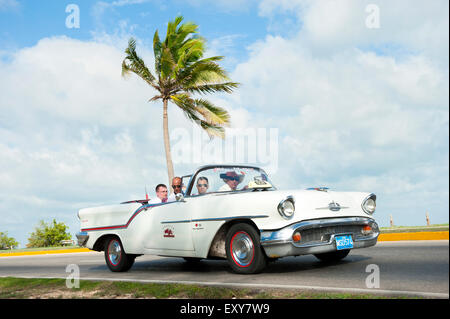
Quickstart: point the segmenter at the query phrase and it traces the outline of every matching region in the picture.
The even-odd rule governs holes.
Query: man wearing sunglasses
[[[220,177],[225,183],[226,184],[219,188],[220,193],[221,192],[230,191],[235,191],[237,190],[237,186],[243,181],[244,177],[244,175],[238,175],[235,171],[231,171],[226,173],[220,174]]]
[[[172,201],[176,201],[176,194],[178,194],[182,192],[182,179],[179,177],[174,177],[172,181],[172,184],[173,192],[168,198],[168,202]]]
[[[207,178],[205,177],[199,177],[197,181],[197,185],[198,194],[200,195],[204,194],[208,191],[209,183]]]

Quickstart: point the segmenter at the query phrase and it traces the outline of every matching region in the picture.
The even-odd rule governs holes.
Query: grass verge
[[[27,279],[10,277],[0,278],[0,299],[123,299],[135,299],[139,298],[148,299],[413,299],[409,296],[387,296],[367,294],[339,293],[332,293],[312,291],[296,291],[277,289],[259,289],[227,288],[179,284],[164,284],[121,282],[97,281],[80,280],[80,288],[67,288],[65,279]]]
[[[381,227],[380,229],[382,234],[385,233],[399,233],[420,232],[429,232],[444,231],[448,231],[449,229],[449,224],[433,224],[435,225],[425,226],[401,226],[385,227]]]

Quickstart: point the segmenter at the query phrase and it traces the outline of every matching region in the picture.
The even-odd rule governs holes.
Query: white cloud
[[[448,222],[448,40],[448,28],[440,28],[448,23],[448,12],[440,7],[448,7],[448,2],[429,5],[421,1],[418,7],[401,1],[392,4],[382,1],[377,2],[381,8],[381,28],[370,36],[365,24],[365,1],[267,1],[260,3],[260,15],[274,18],[288,12],[297,14],[301,28],[291,36],[270,36],[249,46],[250,59],[238,65],[232,75],[233,80],[243,83],[238,98],[234,98],[235,106],[252,110],[253,121],[262,126],[272,125],[282,128],[280,150],[280,168],[274,178],[277,185],[287,185],[291,187],[329,186],[334,189],[372,191],[378,193],[381,204],[380,222],[387,225],[389,213],[398,216],[397,222],[405,224],[422,224],[425,209],[434,210],[435,221]],[[399,197],[411,202],[420,198],[420,202],[406,213]]]
[[[142,112],[142,106],[137,102],[148,100],[152,93],[150,90],[144,91],[145,85],[134,78],[127,80],[121,78],[121,62],[125,55],[115,47],[95,42],[83,42],[63,37],[42,39],[35,47],[22,50],[15,54],[12,62],[4,65],[1,82],[6,93],[2,102],[3,106],[14,106],[11,111],[17,113],[28,113],[31,107],[43,113],[48,111],[52,116],[56,115],[64,119],[76,120],[87,122],[95,121],[104,125],[136,124],[140,119]]]
[[[35,46],[18,50],[6,61],[0,62],[0,86],[2,90],[2,98],[0,102],[0,187],[0,217],[7,220],[9,234],[25,245],[27,236],[40,219],[50,220],[54,218],[66,222],[73,234],[78,231],[79,223],[76,217],[77,209],[104,204],[118,203],[126,200],[144,198],[144,189],[146,185],[151,197],[156,184],[168,182],[162,132],[162,103],[147,101],[154,95],[154,91],[134,74],[124,79],[121,75],[121,67],[128,38],[117,34],[97,34],[93,41],[81,41],[65,37],[46,38],[39,41]],[[171,131],[181,127],[191,132],[192,125],[174,105],[169,104],[169,126]],[[195,167],[205,163],[175,163],[175,174],[180,175],[191,173]],[[153,62],[151,51],[139,41],[137,50],[152,70]],[[233,114],[239,114],[233,124],[240,125],[245,123],[246,111],[229,108]],[[217,96],[213,101],[218,105],[229,107],[225,100]]]
[[[0,0],[0,11],[2,11],[17,10],[19,7],[20,9],[20,3],[16,0]]]
[[[124,57],[123,48],[95,41],[85,42],[63,37],[41,39],[35,46],[16,51],[7,62],[0,62],[0,85],[2,89],[2,98],[0,104],[0,187],[2,191],[0,197],[1,206],[0,215],[8,214],[8,224],[12,226],[10,234],[19,233],[17,237],[23,246],[26,242],[26,231],[30,232],[39,219],[57,218],[68,222],[72,234],[78,230],[77,209],[103,203],[113,203],[143,197],[144,185],[150,190],[160,182],[167,182],[167,176],[162,138],[162,107],[156,103],[147,102],[154,92],[134,75],[126,79],[121,77],[121,64]],[[176,127],[180,123],[186,126],[184,117],[171,110],[170,125]],[[138,47],[151,67],[152,61],[146,57],[147,49]],[[10,215],[11,210],[17,214]],[[24,218],[29,222],[23,223]]]
[[[394,1],[380,0],[376,1],[366,0],[300,0],[284,1],[264,0],[259,5],[259,15],[270,18],[276,16],[278,20],[282,20],[280,15],[295,14],[301,27],[297,40],[302,41],[316,54],[322,55],[335,52],[351,46],[356,47],[367,47],[374,49],[392,51],[396,48],[401,54],[416,53],[423,53],[434,59],[438,59],[444,67],[448,67],[448,60],[449,48],[447,40],[449,36],[449,21],[448,17],[449,3],[445,0],[438,0],[430,2],[419,0],[400,0]],[[365,10],[370,3],[378,6],[380,15],[380,28],[376,29],[367,28],[366,20],[370,13]]]

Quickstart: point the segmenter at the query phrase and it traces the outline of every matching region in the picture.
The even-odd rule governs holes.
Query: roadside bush
[[[72,239],[70,234],[66,232],[68,228],[64,223],[57,223],[55,219],[53,219],[52,223],[48,224],[41,220],[39,224],[35,229],[28,239],[27,248],[40,247],[45,247],[60,246],[62,240],[68,240]]]
[[[14,238],[10,237],[8,237],[7,232],[0,232],[0,250],[10,249],[15,248],[17,248],[19,244]]]

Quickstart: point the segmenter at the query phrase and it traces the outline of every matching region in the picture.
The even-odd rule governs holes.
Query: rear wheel
[[[347,250],[342,250],[329,252],[320,254],[315,254],[314,256],[320,260],[326,262],[335,262],[340,260],[344,258],[349,254],[350,250],[351,249],[345,249]]]
[[[130,255],[125,253],[122,245],[119,239],[115,237],[110,237],[112,238],[107,239],[105,243],[105,248],[104,250],[106,263],[110,270],[114,272],[123,272],[127,271],[131,268],[135,261],[136,255]]]
[[[260,244],[260,237],[257,231],[251,226],[244,223],[240,223],[231,227],[226,236],[226,249],[227,259],[234,272],[244,274],[251,274],[261,272],[266,267],[267,259]]]

